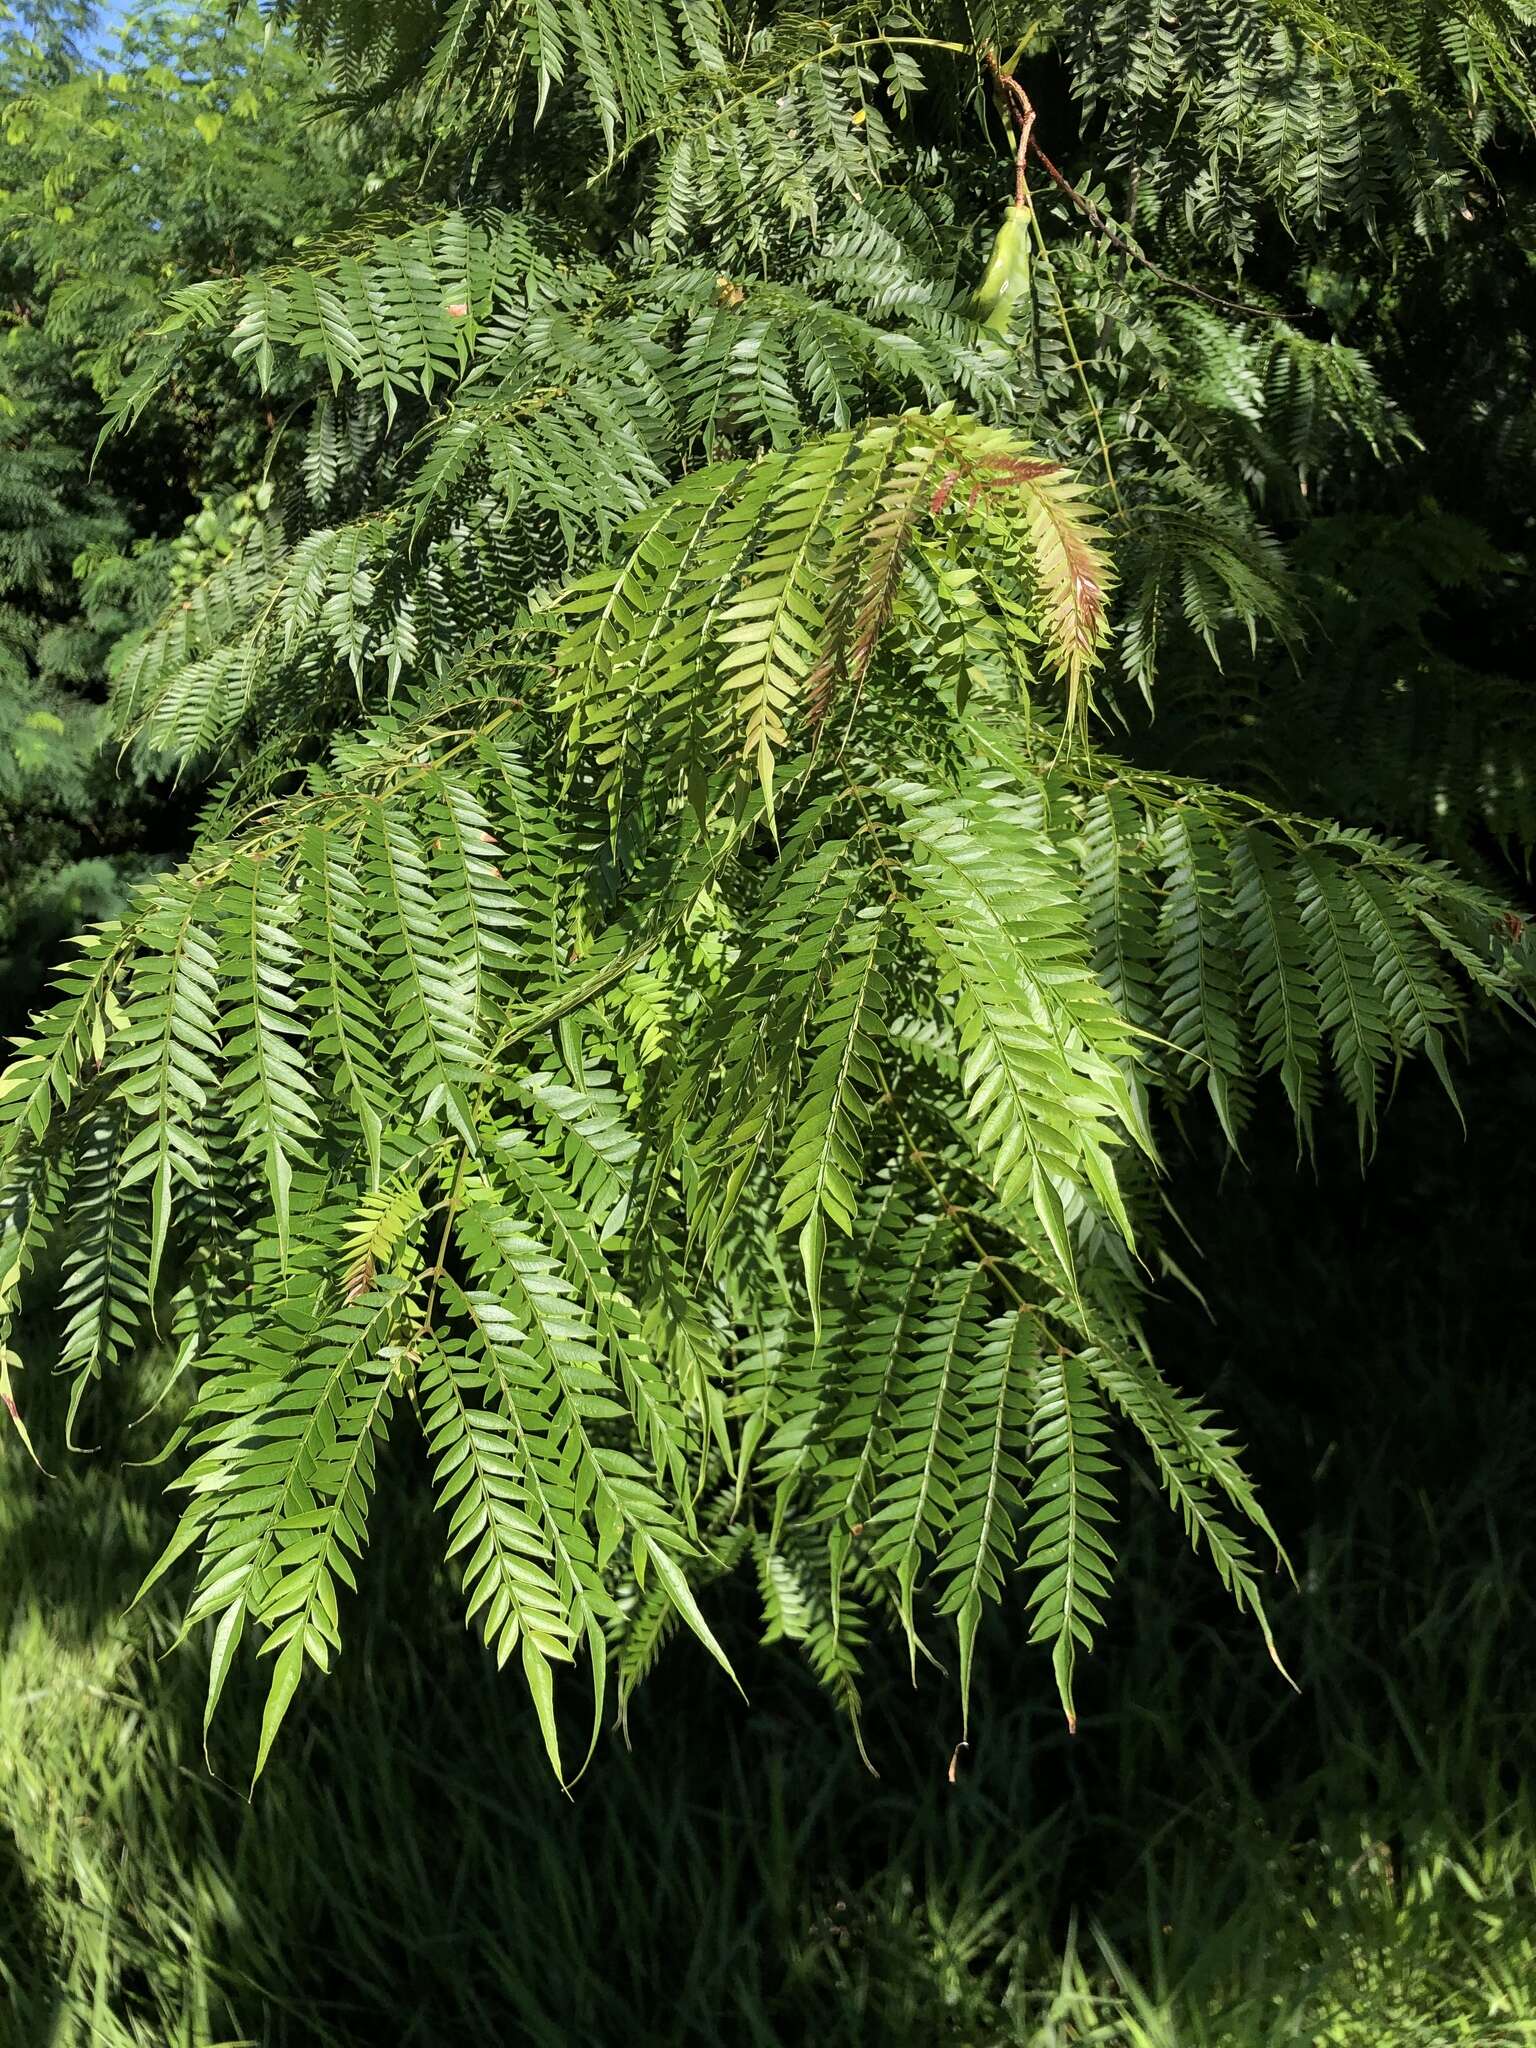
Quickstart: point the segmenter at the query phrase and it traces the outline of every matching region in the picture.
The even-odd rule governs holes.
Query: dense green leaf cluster
[[[1097,647],[1107,569],[1075,488],[1016,441],[960,418],[913,415],[811,443],[797,455],[702,470],[641,518],[628,555],[577,585],[548,624],[429,712],[373,726],[322,774],[88,941],[51,1021],[8,1077],[11,1261],[30,1261],[70,1199],[64,1360],[82,1397],[160,1299],[199,1372],[181,1549],[201,1558],[189,1619],[216,1622],[211,1711],[248,1621],[275,1655],[269,1735],[308,1660],[327,1664],[367,1530],[378,1449],[409,1390],[420,1412],[471,1611],[504,1658],[516,1648],[555,1753],[550,1665],[586,1652],[600,1712],[608,1648],[651,1583],[710,1642],[691,1588],[757,1517],[806,1533],[769,1555],[770,1609],[846,1687],[857,1637],[842,1618],[893,1601],[912,1639],[920,1579],[958,1619],[963,1654],[1014,1561],[1036,1574],[1034,1633],[1052,1643],[1069,1712],[1073,1660],[1096,1626],[1110,1556],[1104,1431],[1113,1412],[1146,1440],[1172,1500],[1237,1597],[1263,1616],[1259,1579],[1230,1513],[1268,1530],[1226,1442],[1140,1355],[1132,1206],[1145,1210],[1149,1091],[1204,1088],[1235,1140],[1255,1082],[1276,1073],[1305,1132],[1330,1068],[1365,1129],[1402,1057],[1443,1059],[1468,983],[1510,997],[1491,900],[1409,850],[1113,766],[1019,693],[1019,620],[1043,646],[1034,666],[1081,691]]]
[[[1275,749],[1269,785],[1167,771],[1140,719],[1155,686],[1196,729],[1237,725],[1222,697],[1329,658],[1302,580],[1314,504],[1410,446],[1414,430],[1362,351],[1286,312],[1277,279],[1223,279],[1257,215],[1346,239],[1388,214],[1412,235],[1446,234],[1499,124],[1527,110],[1522,9],[1439,8],[1432,52],[1344,9],[1120,6],[1060,9],[1005,72],[1006,21],[829,23],[658,0],[638,10],[347,5],[290,8],[356,103],[407,105],[457,172],[460,204],[354,227],[323,249],[175,285],[106,422],[137,430],[191,381],[232,378],[273,415],[269,479],[223,554],[117,662],[112,717],[142,762],[224,775],[192,856],[86,939],[1,1091],[0,1314],[58,1260],[72,1416],[149,1331],[170,1332],[190,1389],[177,1481],[189,1503],[163,1566],[193,1561],[187,1628],[209,1625],[211,1714],[249,1636],[271,1660],[259,1770],[306,1667],[332,1663],[394,1436],[419,1427],[467,1612],[502,1662],[516,1656],[558,1769],[557,1669],[585,1666],[596,1734],[615,1673],[621,1705],[680,1623],[712,1649],[710,1581],[749,1567],[771,1636],[794,1641],[850,1707],[871,1621],[889,1615],[917,1654],[933,1613],[954,1620],[964,1698],[981,1616],[1019,1576],[1067,1710],[1111,1580],[1122,1450],[1137,1446],[1193,1543],[1268,1635],[1255,1538],[1275,1540],[1228,1435],[1148,1357],[1139,1311],[1149,1277],[1178,1268],[1159,1242],[1168,1136],[1203,1098],[1237,1150],[1263,1090],[1288,1101],[1302,1151],[1331,1106],[1369,1142],[1403,1062],[1420,1053],[1446,1084],[1472,1003],[1525,1007],[1529,947],[1501,894],[1398,837],[1303,813]],[[1030,283],[1001,324],[978,321],[969,288],[1001,188],[984,81],[1018,114],[1034,41],[1098,124],[1099,170],[1130,168],[1125,205],[1019,153]],[[1518,840],[1525,815],[1485,779],[1460,807]],[[594,190],[625,206],[622,232],[593,219]]]

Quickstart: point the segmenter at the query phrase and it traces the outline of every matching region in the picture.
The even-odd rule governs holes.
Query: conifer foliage
[[[284,403],[265,522],[120,662],[113,716],[147,762],[222,776],[193,856],[84,939],[3,1083],[1,1312],[59,1273],[74,1427],[131,1346],[168,1338],[190,1391],[173,1467],[186,1509],[167,1556],[210,1657],[209,1716],[254,1643],[269,1673],[258,1772],[306,1671],[334,1660],[373,1521],[389,1513],[390,1439],[419,1431],[467,1618],[522,1676],[557,1771],[572,1766],[559,1672],[580,1667],[596,1733],[680,1629],[722,1662],[709,1586],[748,1569],[766,1617],[850,1708],[872,1625],[889,1619],[916,1652],[953,1630],[963,1703],[982,1618],[1020,1586],[1019,1626],[1049,1653],[1067,1716],[1110,1589],[1125,1457],[1152,1470],[1187,1536],[1267,1639],[1262,1583],[1279,1546],[1229,1435],[1147,1355],[1139,1308],[1162,1264],[1160,1178],[1182,1122],[1208,1111],[1235,1150],[1263,1092],[1288,1103],[1303,1153],[1324,1116],[1371,1135],[1404,1061],[1421,1055],[1445,1081],[1472,1005],[1525,1006],[1524,926],[1493,890],[1409,844],[1157,767],[1106,742],[1174,647],[1212,689],[1232,631],[1292,647],[1303,630],[1263,494],[1393,446],[1395,419],[1365,360],[1250,306],[1232,270],[1259,210],[1368,220],[1397,180],[1434,234],[1498,123],[1529,112],[1523,7],[1395,8],[1067,6],[1047,35],[1144,227],[1174,214],[1172,283],[1110,206],[1026,155],[1036,108],[1000,62],[1029,22],[741,16],[716,5],[290,8],[351,104],[408,103],[486,199],[176,291],[107,416],[128,433],[197,351],[221,351]],[[966,277],[1013,186],[1015,135],[1032,239],[1006,319],[978,319]],[[623,199],[635,233],[578,233],[583,185]]]

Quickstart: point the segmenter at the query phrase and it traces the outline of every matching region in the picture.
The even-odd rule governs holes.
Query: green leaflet
[[[72,1197],[72,1236],[59,1297],[59,1312],[66,1318],[57,1369],[74,1377],[69,1419],[69,1434],[90,1382],[119,1363],[136,1343],[142,1317],[149,1304],[149,1209],[142,1184],[125,1184],[122,1175],[125,1129],[122,1116],[109,1110],[86,1127],[76,1158]]]
[[[1128,1239],[1132,1230],[1116,1182],[1110,1148],[1122,1137],[1140,1137],[1140,1123],[1119,1062],[1130,1058],[1133,1042],[1090,971],[1086,938],[1064,869],[1049,843],[1033,838],[1023,813],[985,789],[945,801],[936,791],[897,785],[891,791],[910,811],[918,891],[906,914],[940,969],[942,990],[954,1003],[975,1142],[1002,1199],[1032,1205],[1071,1291],[1076,1284],[1067,1199],[1100,1203]]]
[[[1196,809],[1172,807],[1164,824],[1159,848],[1164,874],[1162,982],[1167,1035],[1182,1052],[1184,1070],[1201,1075],[1230,1144],[1236,1149],[1247,1102],[1246,1022],[1239,1000],[1236,970],[1238,954],[1231,901],[1225,883],[1224,843],[1218,826]]]
[[[369,905],[352,851],[338,835],[310,826],[303,840],[301,955],[299,977],[312,1018],[312,1043],[335,1077],[334,1086],[356,1115],[374,1180],[380,1174],[382,1134],[393,1092],[383,1069],[384,1021],[376,990],[369,986]]]
[[[302,1035],[295,982],[300,949],[292,933],[298,906],[268,865],[251,862],[235,867],[226,896],[228,926],[222,953],[226,968],[221,1028],[228,1070],[229,1113],[248,1154],[259,1159],[269,1187],[280,1252],[286,1249],[293,1164],[304,1160],[316,1129],[311,1085],[299,1051]]]
[[[312,1259],[293,1275],[293,1301],[283,1316],[264,1326],[241,1314],[226,1327],[190,1441],[196,1453],[180,1482],[193,1496],[164,1564],[194,1543],[199,1553],[198,1583],[187,1610],[186,1628],[208,1619],[217,1624],[205,1722],[211,1721],[247,1620],[258,1621],[274,1663],[255,1773],[258,1777],[307,1661],[325,1669],[341,1640],[337,1584],[350,1589],[365,1542],[378,1436],[387,1428],[393,1406],[394,1344],[408,1322],[413,1300],[407,1283],[391,1274],[354,1302],[335,1301]]]
[[[781,1229],[800,1229],[800,1249],[813,1321],[819,1324],[822,1274],[828,1221],[847,1234],[854,1224],[855,1185],[861,1176],[862,1130],[871,1117],[876,1083],[876,1038],[887,993],[880,954],[881,928],[878,911],[846,941],[844,963],[834,975],[818,1019],[816,1040],[799,1114],[786,1144],[782,1166]]]
[[[862,1320],[849,1334],[850,1358],[847,1381],[828,1432],[828,1455],[817,1476],[822,1496],[820,1515],[835,1518],[831,1541],[846,1550],[845,1532],[863,1523],[871,1511],[877,1481],[888,1460],[895,1407],[910,1360],[915,1337],[934,1282],[936,1260],[951,1249],[952,1227],[941,1217],[928,1218],[903,1229],[899,1216],[892,1227],[871,1233],[871,1264],[878,1253],[879,1269],[853,1299]]]
[[[1251,827],[1235,837],[1230,848],[1236,912],[1241,920],[1249,1007],[1253,1014],[1260,1071],[1278,1070],[1296,1118],[1300,1138],[1307,1139],[1319,1090],[1319,1025],[1316,987],[1306,968],[1304,938],[1299,909],[1287,875],[1282,848],[1265,832]]]
[[[423,1361],[421,1380],[424,1423],[433,1455],[436,1496],[448,1522],[448,1556],[461,1558],[467,1619],[475,1621],[502,1666],[518,1646],[553,1767],[562,1770],[549,1665],[570,1660],[575,1648],[571,1609],[560,1582],[561,1565],[542,1521],[538,1482],[525,1471],[526,1449],[514,1416],[496,1405],[498,1376],[434,1346]],[[601,1712],[605,1657],[594,1658],[594,1739]],[[596,1619],[581,1608],[581,1623]]]
[[[963,1450],[962,1416],[965,1385],[973,1368],[986,1297],[986,1277],[980,1266],[967,1266],[945,1277],[938,1291],[897,1394],[888,1477],[870,1517],[876,1562],[894,1573],[915,1676],[914,1590],[925,1555],[935,1549],[939,1530],[953,1526],[957,1502],[958,1467]]]
[[[1025,1505],[1033,1388],[1040,1343],[1039,1326],[1027,1310],[1019,1309],[991,1324],[964,1392],[963,1450],[957,1458],[953,1517],[937,1569],[949,1579],[939,1611],[955,1613],[959,1640],[963,1739],[969,1739],[970,1682],[974,1648],[984,1599],[1001,1599],[1007,1574],[1016,1561],[1016,1534]]]
[[[685,1483],[690,1445],[674,1389],[651,1355],[640,1315],[612,1270],[590,1222],[588,1210],[549,1160],[515,1131],[496,1142],[496,1162],[504,1186],[561,1261],[566,1278],[584,1302],[601,1353],[612,1370],[636,1430],[656,1466],[679,1488]]]
[[[1232,1450],[1227,1433],[1212,1427],[1210,1412],[1190,1405],[1141,1359],[1125,1349],[1111,1356],[1091,1352],[1085,1361],[1096,1382],[1131,1421],[1150,1450],[1171,1504],[1178,1512],[1192,1547],[1204,1544],[1222,1580],[1238,1605],[1248,1607],[1259,1621],[1270,1655],[1282,1670],[1246,1542],[1225,1523],[1213,1505],[1213,1495],[1220,1495],[1274,1544],[1283,1562],[1284,1554]]]
[[[1027,1500],[1029,1546],[1023,1561],[1025,1570],[1037,1574],[1030,1596],[1031,1639],[1051,1644],[1058,1689],[1071,1731],[1076,1729],[1073,1677],[1079,1651],[1091,1648],[1093,1628],[1102,1620],[1101,1603],[1108,1589],[1112,1553],[1105,1529],[1111,1518],[1111,1491],[1104,1478],[1111,1468],[1105,1452],[1106,1424],[1083,1364],[1075,1358],[1042,1358],[1034,1382],[1032,1463],[1035,1468]]]
[[[214,1080],[213,1060],[218,1057],[215,946],[199,915],[206,907],[197,884],[175,883],[166,890],[142,922],[140,951],[125,1009],[118,1095],[135,1131],[126,1144],[119,1173],[126,1187],[148,1180],[151,1191],[151,1230],[146,1292],[152,1297],[170,1228],[176,1184],[196,1181],[210,1166],[198,1125]]]

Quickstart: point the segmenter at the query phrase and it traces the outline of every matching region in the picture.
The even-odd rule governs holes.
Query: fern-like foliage
[[[413,209],[175,288],[108,405],[107,432],[126,432],[211,376],[271,417],[265,480],[210,570],[116,652],[111,719],[150,768],[222,775],[192,855],[85,939],[0,1088],[0,1315],[7,1327],[57,1272],[74,1432],[88,1431],[96,1386],[149,1332],[172,1332],[188,1396],[176,1448],[184,1516],[158,1569],[188,1574],[187,1624],[210,1643],[209,1713],[251,1649],[269,1659],[259,1772],[307,1670],[326,1670],[395,1473],[386,1445],[416,1429],[467,1621],[524,1682],[557,1771],[573,1757],[562,1699],[579,1671],[596,1731],[680,1635],[725,1663],[710,1606],[725,1573],[752,1575],[769,1640],[793,1643],[851,1713],[872,1629],[954,1630],[964,1714],[982,1620],[1016,1583],[1068,1715],[1111,1590],[1125,1459],[1146,1463],[1190,1543],[1268,1637],[1259,1546],[1279,1548],[1228,1434],[1148,1360],[1139,1311],[1159,1254],[1158,1176],[1182,1128],[1206,1114],[1238,1152],[1263,1097],[1289,1108],[1301,1153],[1338,1113],[1366,1153],[1403,1064],[1420,1054],[1447,1089],[1473,1005],[1529,1007],[1526,927],[1495,890],[1392,833],[1440,810],[1518,841],[1528,808],[1516,760],[1423,771],[1419,807],[1335,802],[1324,777],[1248,771],[1240,741],[1325,702],[1331,647],[1375,702],[1406,666],[1375,630],[1360,664],[1314,620],[1348,615],[1362,578],[1320,562],[1318,510],[1414,445],[1411,425],[1367,355],[1314,317],[1348,235],[1448,238],[1474,217],[1493,142],[1533,110],[1525,0],[1436,0],[1404,9],[1321,0],[1070,0],[1033,25],[969,7],[824,18],[721,0],[294,2],[272,9],[333,66],[332,108],[380,109],[431,134]],[[1018,266],[1001,326],[972,293],[1008,190]],[[1445,675],[1424,653],[1409,701]]]
[[[999,428],[1028,411],[1047,423],[1041,454],[1075,475],[1102,466],[1110,444],[1124,606],[1116,675],[1150,693],[1162,649],[1183,634],[1219,656],[1235,623],[1284,641],[1299,611],[1284,561],[1261,517],[1264,503],[1296,501],[1307,478],[1366,443],[1392,447],[1401,427],[1358,354],[1314,343],[1284,322],[1236,328],[1166,295],[1149,298],[1117,250],[1070,235],[1071,208],[1059,209],[1050,232],[1067,236],[1009,338],[966,318],[958,285],[980,229],[957,215],[952,191],[919,183],[847,196],[802,258],[755,277],[762,255],[728,242],[707,262],[686,246],[668,258],[660,235],[598,253],[534,214],[451,214],[318,262],[182,288],[109,410],[108,428],[127,429],[175,383],[225,354],[260,394],[308,389],[301,467],[262,525],[118,661],[115,724],[152,763],[182,770],[238,759],[258,734],[271,754],[290,755],[308,733],[437,676],[556,598],[575,568],[613,554],[624,520],[715,459],[783,457],[888,407],[955,405]],[[1070,306],[1093,307],[1120,335],[1115,360],[1084,365]],[[838,586],[840,650],[879,612],[879,593]],[[1048,498],[1036,495],[1032,552],[1050,546]],[[874,490],[870,473],[828,487]]]
[[[1481,152],[1504,125],[1528,129],[1536,109],[1531,86],[1531,34],[1536,16],[1525,0],[1372,0],[1361,6],[1330,0],[1282,0],[1242,9],[1207,0],[1174,10],[1143,0],[1113,0],[1106,6],[1070,10],[1069,32],[1083,87],[1103,116],[1111,161],[1134,170],[1136,206],[1153,219],[1177,209],[1183,234],[1240,258],[1253,247],[1255,216],[1266,198],[1277,196],[1292,219],[1321,221],[1333,213],[1372,222],[1386,205],[1405,209],[1421,229],[1445,232],[1460,185],[1456,158]]]
[[[1475,665],[1453,621],[1456,610],[1485,597],[1501,613],[1523,570],[1465,519],[1425,506],[1410,516],[1336,515],[1315,520],[1294,551],[1305,601],[1325,627],[1333,658],[1317,668],[1261,655],[1231,661],[1222,690],[1159,705],[1165,756],[1197,772],[1258,785],[1301,805],[1412,833],[1473,871],[1489,871],[1499,852],[1526,868],[1536,844],[1536,733],[1528,688],[1515,676]]]
[[[730,1564],[752,1562],[774,1636],[797,1642],[850,1704],[868,1619],[888,1612],[915,1648],[932,1612],[955,1618],[966,1690],[980,1617],[1020,1573],[1067,1710],[1111,1580],[1120,1422],[1145,1449],[1190,1539],[1262,1621],[1262,1588],[1241,1527],[1272,1536],[1225,1435],[1149,1366],[1136,1339],[1137,1251],[1154,1237],[1155,1102],[1206,1097],[1234,1142],[1261,1087],[1288,1094],[1301,1136],[1336,1094],[1368,1133],[1401,1062],[1420,1052],[1442,1073],[1472,997],[1522,1001],[1502,904],[1412,848],[1115,763],[1084,738],[1112,571],[1084,488],[1016,436],[952,411],[880,419],[753,462],[706,464],[639,514],[609,566],[579,578],[510,643],[335,746],[304,787],[258,808],[92,937],[3,1085],[6,1302],[50,1238],[61,1242],[77,1405],[171,1290],[189,1302],[186,1512],[167,1559],[196,1561],[187,1623],[211,1626],[210,1713],[248,1633],[272,1661],[261,1763],[307,1666],[327,1667],[368,1537],[385,1438],[421,1426],[467,1613],[503,1662],[515,1657],[560,1768],[556,1671],[579,1662],[600,1718],[614,1661],[624,1695],[678,1623],[718,1656],[706,1588]],[[210,1212],[239,1219],[210,1257]]]

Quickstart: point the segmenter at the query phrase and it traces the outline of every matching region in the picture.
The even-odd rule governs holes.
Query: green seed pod
[[[1005,334],[1009,326],[1014,303],[1028,288],[1032,222],[1030,207],[1011,204],[998,231],[984,277],[969,305],[970,316],[992,331]]]

